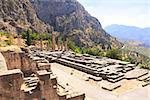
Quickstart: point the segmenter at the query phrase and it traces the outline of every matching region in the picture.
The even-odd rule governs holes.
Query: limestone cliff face
[[[121,45],[116,39],[112,37],[104,31],[100,23],[96,18],[91,16],[84,8],[80,3],[75,0],[30,0],[36,10],[37,13],[39,18],[43,21],[53,26],[55,30],[61,32],[63,35],[68,37],[74,40],[77,45],[81,47],[87,47],[99,45],[110,46],[121,46]]]
[[[99,21],[88,13],[80,3],[75,0],[0,0],[0,31],[5,31],[13,33],[19,33],[23,31],[25,31],[30,28],[36,32],[41,33],[45,32],[52,33],[53,29],[60,32],[62,36],[72,39],[78,46],[83,47],[103,46],[108,47],[117,46],[117,47],[122,45],[116,40],[116,39],[112,37],[103,30]]]
[[[38,18],[34,9],[33,8],[31,3],[27,0],[0,0],[0,31],[5,31],[9,32],[14,33],[22,31],[26,31],[29,27],[30,28],[35,31],[38,32],[47,32],[52,30],[52,26],[51,28],[50,26],[45,24],[40,20]]]

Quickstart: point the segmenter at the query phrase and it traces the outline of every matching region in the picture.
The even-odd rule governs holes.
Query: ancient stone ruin
[[[60,86],[57,82],[57,78],[53,73],[51,70],[51,65],[49,62],[49,61],[42,57],[40,57],[35,54],[22,52],[18,53],[9,51],[5,52],[2,52],[2,54],[0,56],[5,58],[8,70],[1,71],[0,74],[0,100],[84,100],[85,95],[86,94],[82,93],[75,92],[71,94],[67,93],[69,91],[63,92],[65,91],[61,92],[60,89],[63,90],[67,87]],[[1,62],[5,59],[0,59],[0,63],[3,63]],[[2,66],[6,69],[6,66]],[[3,57],[2,55],[3,53]]]
[[[0,54],[0,71],[6,71],[7,70],[7,66],[5,60],[5,59],[1,53]]]
[[[7,63],[2,67],[0,67],[0,69],[6,69],[0,72],[0,99],[3,100],[13,100],[11,99],[20,100],[34,100],[32,99],[39,100],[84,100],[85,96],[85,94],[77,91],[70,91],[68,85],[57,82],[57,78],[53,73],[51,69],[51,63],[55,62],[65,66],[67,68],[71,68],[75,70],[77,70],[85,74],[84,81],[92,80],[98,84],[100,84],[102,89],[104,89],[108,91],[113,91],[117,89],[122,87],[122,85],[121,81],[125,80],[129,81],[132,80],[136,80],[143,83],[142,86],[144,87],[148,85],[150,85],[150,74],[148,70],[139,68],[134,64],[132,64],[128,62],[102,57],[86,55],[78,55],[73,52],[69,51],[64,51],[66,52],[60,51],[51,52],[47,51],[41,51],[34,49],[24,49],[23,51],[18,53],[10,51],[4,52],[2,52],[1,56],[0,63]]]
[[[84,73],[86,73],[86,81],[90,79],[91,79],[97,82],[103,81],[101,84],[102,88],[107,90],[112,91],[120,87],[121,87],[121,81],[124,80],[134,80],[143,81],[143,87],[149,85],[150,83],[150,76],[149,71],[145,69],[141,69],[136,66],[136,64],[132,64],[128,62],[112,59],[103,57],[99,57],[87,55],[77,55],[73,53],[75,52],[41,52],[39,56],[44,57],[48,59],[50,59],[54,62],[56,62],[70,68],[75,69]],[[37,53],[36,51],[35,53]]]

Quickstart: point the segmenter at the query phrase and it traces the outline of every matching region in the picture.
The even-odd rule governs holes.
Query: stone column
[[[43,47],[42,38],[40,38],[40,46],[41,52],[43,49]]]
[[[65,51],[68,51],[67,41],[65,41],[64,44]]]
[[[52,35],[52,50],[55,51],[55,47],[56,43],[55,38],[55,32],[53,32]]]
[[[21,44],[21,35],[16,36],[18,37],[18,45],[20,48]]]
[[[58,40],[58,45],[57,43],[58,47],[58,50],[61,50],[61,47],[60,40]]]
[[[61,51],[63,51],[64,45],[62,40],[61,47]]]

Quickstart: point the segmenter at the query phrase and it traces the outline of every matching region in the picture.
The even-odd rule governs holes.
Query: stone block
[[[103,89],[110,91],[112,91],[122,86],[121,85],[120,83],[112,83],[105,81],[103,81],[102,84],[101,84]]]
[[[92,75],[88,75],[89,79],[91,79],[95,81],[101,81],[102,79],[102,77],[97,77]]]
[[[138,78],[139,81],[144,81],[149,78],[150,78],[150,77],[149,73],[148,75],[144,75],[144,76]]]
[[[40,80],[45,81],[45,80],[49,80],[50,78],[50,76],[51,72],[47,72],[46,70],[41,70],[36,72]]]
[[[126,73],[125,76],[126,79],[136,79],[143,76],[148,74],[148,70],[142,69],[137,69],[139,68],[135,69]]]
[[[2,100],[15,100],[13,99],[18,100],[22,100],[20,99],[24,98],[24,95],[22,91],[21,90],[21,86],[23,82],[23,74],[20,69],[13,69],[15,70],[11,70],[5,71],[0,73],[0,95],[1,93],[0,98]]]
[[[44,70],[51,71],[51,64],[49,63],[39,63],[37,64],[38,66],[37,65],[38,70]]]

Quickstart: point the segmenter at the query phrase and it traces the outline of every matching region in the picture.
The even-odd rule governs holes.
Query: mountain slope
[[[52,31],[52,27],[43,23],[41,20],[39,20],[34,9],[33,8],[31,3],[27,0],[0,0],[0,31],[3,31],[12,33],[16,34],[14,33],[25,31],[30,28],[36,32],[45,32]]]
[[[38,17],[46,23],[50,24],[50,25],[54,26],[55,31],[57,31],[61,32],[61,35],[65,37],[67,37],[71,39],[80,47],[90,47],[100,45],[107,46],[105,47],[111,46],[115,46],[117,47],[122,45],[116,40],[116,39],[112,37],[103,30],[99,21],[95,18],[90,15],[84,8],[80,3],[75,0],[30,0],[34,6],[38,15]]]
[[[0,3],[0,31],[3,31],[13,33],[20,33],[24,31],[27,31],[29,28],[38,33],[44,33],[44,32],[48,33],[52,33],[53,29],[60,32],[62,37],[68,38],[73,41],[80,47],[95,47],[95,46],[108,48],[109,47],[115,46],[117,47],[121,47],[121,43],[119,42],[114,38],[105,32],[101,26],[100,22],[89,14],[80,3],[75,0],[1,0]]]
[[[150,28],[140,28],[132,26],[118,25],[114,24],[114,25],[107,26],[105,29],[107,32],[113,36],[114,36],[122,40],[131,40],[140,41],[144,43],[145,44],[150,45]]]

